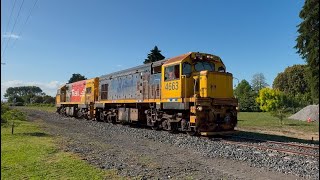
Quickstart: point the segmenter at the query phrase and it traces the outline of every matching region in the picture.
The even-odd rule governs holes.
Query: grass
[[[238,115],[238,127],[243,128],[253,128],[270,129],[268,130],[277,129],[293,129],[298,131],[307,132],[312,132],[314,133],[319,132],[319,123],[317,122],[311,122],[309,123],[304,121],[285,119],[283,121],[283,125],[280,124],[279,119],[270,115],[270,113],[264,112],[240,112]]]
[[[82,160],[76,155],[68,152],[64,152],[58,149],[55,143],[55,138],[50,136],[44,132],[40,130],[39,125],[35,122],[31,122],[21,121],[18,127],[15,128],[15,133],[11,135],[11,127],[1,127],[1,179],[120,179],[124,177],[118,176],[116,170],[103,170],[95,167]]]
[[[288,135],[292,134],[292,137],[297,137],[301,136],[301,138],[310,136],[310,140],[314,135],[319,135],[319,122],[311,122],[309,123],[305,121],[294,120],[286,119],[283,120],[283,124],[281,126],[279,119],[270,115],[270,113],[264,112],[240,112],[238,115],[238,123],[237,128],[241,129],[242,130],[255,130],[255,131],[259,130],[278,133],[285,133]]]

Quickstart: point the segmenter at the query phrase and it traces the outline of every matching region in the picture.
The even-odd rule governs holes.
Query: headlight
[[[197,109],[198,111],[202,111],[203,109],[203,107],[202,106],[198,106]]]

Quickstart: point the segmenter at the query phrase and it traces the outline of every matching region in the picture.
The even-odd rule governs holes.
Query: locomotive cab
[[[233,92],[233,87],[232,83],[233,78],[231,73],[226,72],[226,68],[219,56],[202,53],[190,53],[187,57],[179,61],[170,61],[164,64],[162,70],[163,74],[162,81],[162,98],[164,101],[164,106],[170,106],[168,104],[173,104],[169,107],[181,107],[176,110],[179,110],[187,117],[187,131],[199,133],[206,135],[213,134],[213,132],[224,132],[229,130],[233,130],[237,123],[237,113],[236,109],[237,105],[237,101],[234,97]],[[183,111],[183,108],[189,112]]]

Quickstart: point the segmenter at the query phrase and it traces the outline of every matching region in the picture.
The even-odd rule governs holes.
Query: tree
[[[32,98],[32,103],[43,103],[44,99],[42,96],[34,96],[36,97]]]
[[[285,71],[278,74],[273,83],[273,88],[281,91],[284,92],[290,101],[291,104],[287,104],[292,109],[293,114],[295,111],[312,103],[311,93],[310,90],[308,82],[308,77],[306,74],[307,70],[307,66],[305,65],[294,65],[286,68]]]
[[[161,51],[157,48],[159,47],[155,46],[154,49],[151,50],[151,53],[148,54],[147,59],[145,59],[144,64],[145,64],[158,61],[165,59],[165,57],[160,53]]]
[[[300,12],[299,16],[303,21],[297,26],[299,34],[296,40],[296,44],[295,48],[299,51],[296,52],[299,53],[302,58],[306,60],[309,70],[308,69],[309,83],[311,90],[312,97],[315,102],[319,102],[319,0],[306,0],[304,6]]]
[[[278,89],[283,92],[286,93],[293,95],[304,94],[308,92],[309,91],[306,73],[307,69],[306,65],[294,65],[286,68],[284,72],[279,73],[273,82],[273,87],[274,89]]]
[[[258,74],[254,74],[252,80],[251,84],[254,91],[257,93],[263,88],[267,87],[269,85],[266,82],[264,75],[261,73],[256,73]]]
[[[24,103],[25,102],[27,103],[31,101],[29,100],[35,96],[38,96],[43,95],[42,89],[36,86],[21,86],[19,87],[9,87],[4,95],[4,97],[8,98],[8,102],[10,102],[12,103],[15,98],[17,99],[16,102],[20,102]],[[18,100],[19,98],[19,101]]]
[[[4,97],[7,97],[9,103],[13,103],[15,99],[15,102],[17,106],[19,104],[22,105],[26,103],[43,103],[54,104],[55,102],[55,98],[45,94],[39,87],[35,86],[22,86],[20,87],[9,87],[4,95]]]
[[[8,97],[8,102],[10,103],[14,103],[17,104],[15,103],[24,104],[25,102],[25,101],[22,97],[15,95],[13,96]]]
[[[281,125],[283,119],[287,114],[288,110],[287,106],[288,102],[287,96],[282,92],[276,89],[264,88],[260,90],[259,93],[258,97],[256,98],[256,102],[258,103],[261,110],[264,111],[269,112],[274,116],[278,118],[279,118]]]
[[[81,80],[85,80],[88,78],[84,78],[86,77],[81,75],[82,74],[77,73],[76,74],[72,74],[72,76],[69,80],[68,83],[71,83],[76,82]]]
[[[41,88],[40,88],[36,86],[22,86],[18,87],[10,87],[7,89],[5,95],[4,93],[4,97],[10,98],[8,97],[15,95],[22,97],[22,96],[31,95],[40,95],[42,92]]]
[[[54,104],[56,99],[54,97],[47,95],[46,94],[43,98],[43,103],[50,104]]]
[[[255,101],[256,95],[250,85],[248,81],[244,80],[242,80],[237,86],[234,91],[235,95],[239,102],[239,105],[240,111],[250,112],[251,111],[257,111],[258,109],[258,107]]]

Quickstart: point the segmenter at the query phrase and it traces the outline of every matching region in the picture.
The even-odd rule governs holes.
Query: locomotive
[[[237,110],[238,102],[233,93],[233,77],[231,73],[227,72],[224,64],[220,57],[211,54],[195,52],[191,52],[171,58],[146,64],[94,78],[80,81],[63,85],[57,90],[56,101],[57,112],[64,115],[69,116],[113,123],[136,124],[149,126],[153,129],[161,129],[169,131],[184,131],[191,135],[199,134],[204,135],[220,134],[233,131],[237,123]]]

